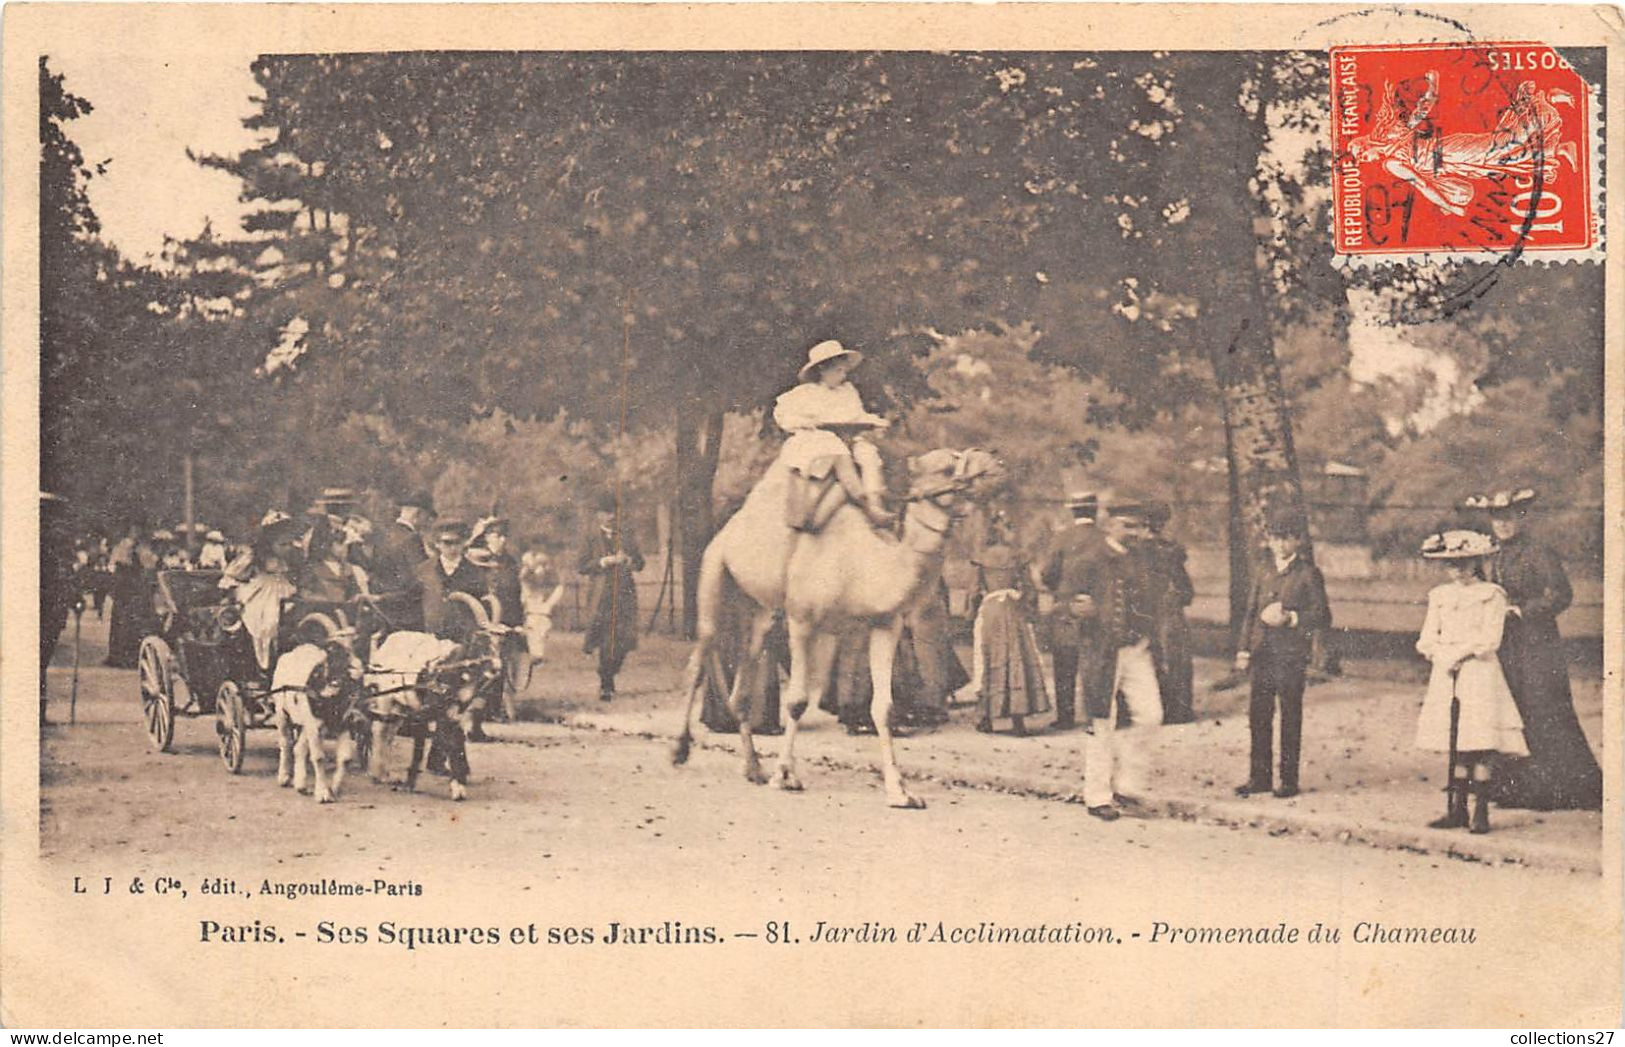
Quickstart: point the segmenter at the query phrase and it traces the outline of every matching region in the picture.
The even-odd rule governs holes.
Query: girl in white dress
[[[1423,558],[1442,560],[1451,580],[1430,590],[1426,617],[1416,647],[1433,665],[1417,728],[1416,745],[1428,751],[1449,752],[1453,699],[1456,704],[1456,758],[1447,787],[1449,802],[1446,816],[1431,823],[1431,828],[1461,828],[1470,825],[1473,833],[1489,832],[1488,803],[1493,761],[1496,754],[1527,755],[1522,722],[1497,656],[1509,602],[1503,589],[1482,579],[1482,560],[1497,550],[1493,538],[1475,531],[1451,530],[1430,536],[1422,545]],[[1467,810],[1469,793],[1476,799],[1470,821]]]
[[[806,481],[816,480],[819,463],[827,460],[848,498],[863,509],[873,524],[884,527],[893,521],[882,505],[883,480],[879,451],[867,440],[856,438],[851,446],[836,430],[860,431],[887,427],[887,420],[866,410],[856,388],[847,380],[850,371],[862,360],[862,355],[832,340],[815,344],[799,374],[800,383],[776,398],[773,420],[790,435],[778,457],[788,470]]]

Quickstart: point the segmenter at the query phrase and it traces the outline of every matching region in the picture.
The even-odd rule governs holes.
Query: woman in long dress
[[[974,562],[979,569],[983,595],[974,621],[972,682],[978,690],[980,718],[976,730],[991,734],[994,720],[1010,718],[1014,735],[1026,735],[1025,718],[1051,709],[1034,627],[1028,612],[1028,600],[1019,586],[1023,571],[1009,546],[996,545],[986,548]]]
[[[1504,761],[1497,776],[1496,799],[1501,806],[1537,809],[1602,809],[1603,775],[1575,712],[1564,645],[1556,617],[1572,603],[1572,588],[1557,552],[1526,535],[1526,512],[1537,496],[1529,488],[1482,498],[1478,507],[1488,509],[1499,551],[1486,563],[1490,579],[1506,590],[1509,606],[1499,657],[1524,724],[1530,758]]]
[[[1430,824],[1434,828],[1461,828],[1469,825],[1468,806],[1469,793],[1476,799],[1470,822],[1473,834],[1489,832],[1488,808],[1494,762],[1499,755],[1527,755],[1522,723],[1498,657],[1508,605],[1504,590],[1482,578],[1482,562],[1496,549],[1493,540],[1477,531],[1453,530],[1431,536],[1423,545],[1422,556],[1443,561],[1451,580],[1430,590],[1426,617],[1416,647],[1433,665],[1417,728],[1416,744],[1425,750],[1455,754],[1447,787],[1449,802],[1446,816]]]

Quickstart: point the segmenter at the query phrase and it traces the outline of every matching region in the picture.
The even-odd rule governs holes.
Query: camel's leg
[[[777,771],[778,781],[783,788],[799,788],[799,783],[794,774],[794,747],[801,718],[808,708],[807,689],[811,643],[811,627],[792,617],[787,619],[787,644],[790,654],[790,675],[782,696],[789,718]]]
[[[686,697],[683,725],[673,749],[672,760],[674,766],[686,763],[692,747],[694,714],[698,697],[705,681],[704,665],[713,645],[713,636],[707,631],[702,630],[689,657],[684,676],[684,686]]]
[[[768,779],[761,768],[758,755],[754,747],[750,720],[752,712],[751,699],[752,685],[764,653],[765,638],[772,625],[772,613],[758,608],[753,613],[746,650],[737,663],[734,679],[727,702],[728,709],[738,724],[746,778],[756,784],[764,784]]]
[[[898,617],[886,626],[871,629],[869,639],[869,658],[873,688],[872,714],[881,748],[883,777],[889,805],[893,807],[918,809],[925,807],[924,801],[912,795],[904,788],[895,755],[891,730],[893,664],[903,621]]]
[[[785,738],[784,750],[777,769],[777,780],[780,788],[790,791],[799,791],[804,788],[795,771],[794,743],[800,720],[807,711],[817,705],[827,685],[840,638],[838,633],[821,633],[809,625],[798,626],[793,620],[789,625],[792,663],[789,707],[790,721]],[[798,671],[800,675],[799,687],[796,681]],[[801,636],[800,643],[796,638],[799,630]]]

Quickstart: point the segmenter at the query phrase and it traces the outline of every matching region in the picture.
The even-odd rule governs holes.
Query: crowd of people
[[[995,509],[979,552],[970,673],[955,652],[945,585],[908,615],[895,667],[902,722],[931,726],[946,721],[949,698],[963,691],[975,696],[978,731],[1029,734],[1032,719],[1054,711],[1050,731],[1085,730],[1085,800],[1089,814],[1109,822],[1144,801],[1149,784],[1144,731],[1196,719],[1190,630],[1184,614],[1194,595],[1184,548],[1165,535],[1170,506],[1076,491],[1066,502],[1071,519],[1029,563],[1017,552],[1008,516]],[[397,517],[384,529],[355,513],[349,492],[329,490],[300,518],[272,509],[245,543],[232,545],[219,530],[128,532],[115,541],[81,539],[70,563],[50,551],[62,543],[42,540],[42,671],[71,602],[87,598],[99,613],[112,602],[108,666],[134,666],[141,637],[152,630],[154,574],[164,568],[213,568],[235,596],[257,663],[269,672],[287,602],[342,605],[364,596],[389,605],[390,626],[456,638],[455,594],[489,598],[504,635],[504,661],[541,660],[564,585],[549,550],[538,542],[515,558],[506,518],[437,519],[426,491],[399,499]],[[1488,803],[1545,809],[1601,807],[1602,775],[1577,719],[1556,619],[1573,597],[1557,554],[1525,534],[1533,490],[1477,495],[1464,506],[1480,517],[1429,537],[1420,555],[1446,563],[1450,579],[1432,591],[1417,650],[1434,665],[1416,734],[1418,746],[1452,754],[1448,811],[1435,825],[1488,832]],[[1290,798],[1300,792],[1305,688],[1312,654],[1333,625],[1325,583],[1308,550],[1308,523],[1301,509],[1277,506],[1266,519],[1269,562],[1255,571],[1233,668],[1249,678],[1250,760],[1236,796]],[[847,377],[862,355],[829,340],[811,348],[798,385],[779,398],[774,417],[789,435],[780,458],[790,480],[785,522],[793,529],[815,532],[848,500],[879,530],[896,522],[885,504],[880,456],[867,436],[887,423],[868,411]],[[584,652],[596,655],[600,700],[614,700],[617,674],[639,639],[636,575],[646,563],[616,495],[598,498],[574,568],[586,586]],[[866,640],[857,629],[838,654],[824,703],[852,733],[872,732]],[[787,666],[781,626],[753,687],[757,734],[779,730],[778,670]],[[735,727],[723,697],[729,681],[710,680],[703,719],[716,731]],[[512,718],[524,676],[507,671],[501,705],[485,718]],[[739,650],[726,650],[726,672],[737,668]]]

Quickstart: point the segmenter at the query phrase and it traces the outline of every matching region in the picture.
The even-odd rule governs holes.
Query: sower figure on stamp
[[[627,654],[636,648],[638,641],[638,616],[635,574],[644,569],[644,560],[634,537],[621,521],[622,510],[615,496],[606,492],[596,502],[594,527],[585,540],[577,566],[577,572],[589,579],[587,606],[588,625],[583,645],[584,652],[599,654],[600,701],[611,701],[615,694],[615,678]]]
[[[1083,648],[1080,662],[1089,732],[1085,744],[1084,800],[1090,815],[1109,822],[1118,819],[1121,806],[1139,807],[1148,787],[1149,761],[1144,750],[1146,729],[1162,724],[1162,708],[1150,643],[1154,622],[1143,562],[1128,548],[1144,531],[1145,507],[1134,504],[1107,505],[1101,524],[1102,549],[1072,586],[1064,586],[1058,594],[1076,617],[1093,622],[1094,640]]]
[[[1251,670],[1249,717],[1251,756],[1248,780],[1234,791],[1241,797],[1272,791],[1272,748],[1276,704],[1280,707],[1280,776],[1272,792],[1284,799],[1298,794],[1303,694],[1314,632],[1330,628],[1331,616],[1322,573],[1301,555],[1308,523],[1300,512],[1279,508],[1268,515],[1267,537],[1273,568],[1261,571],[1253,583],[1235,667],[1239,671]]]
[[[1075,616],[1069,605],[1069,598],[1106,548],[1095,521],[1099,511],[1099,496],[1096,492],[1080,491],[1069,495],[1066,505],[1072,516],[1071,524],[1054,537],[1051,552],[1039,577],[1043,586],[1055,596],[1055,605],[1048,620],[1053,666],[1054,698],[1056,713],[1053,730],[1068,730],[1075,726],[1076,692],[1080,660],[1086,648],[1093,648],[1097,631],[1094,620]]]

